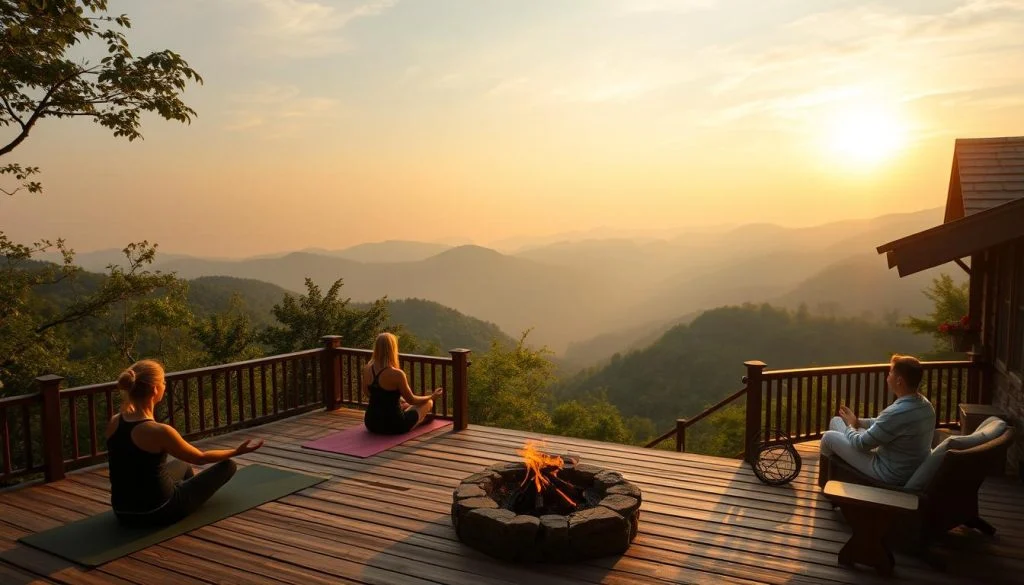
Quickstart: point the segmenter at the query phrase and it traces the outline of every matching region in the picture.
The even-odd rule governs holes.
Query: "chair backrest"
[[[941,465],[924,491],[929,494],[941,495],[943,499],[954,499],[960,495],[974,497],[981,484],[993,468],[1006,459],[1008,449],[1014,438],[1014,427],[1007,427],[1005,431],[998,437],[980,445],[963,450],[951,449],[947,452]]]

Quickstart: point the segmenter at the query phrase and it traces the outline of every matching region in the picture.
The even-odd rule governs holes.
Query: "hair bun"
[[[118,378],[117,385],[120,390],[130,393],[134,388],[137,376],[136,372],[131,367],[123,371]]]

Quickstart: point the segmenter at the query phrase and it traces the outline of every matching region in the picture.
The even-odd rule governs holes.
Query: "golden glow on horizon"
[[[863,165],[875,165],[891,159],[906,145],[908,131],[905,123],[897,114],[883,106],[870,105],[854,107],[840,112],[834,117],[830,133],[830,140],[834,149],[844,160]]]

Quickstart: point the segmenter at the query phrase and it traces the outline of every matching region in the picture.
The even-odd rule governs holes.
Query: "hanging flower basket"
[[[975,337],[975,330],[968,315],[956,322],[948,322],[940,324],[938,328],[940,332],[948,335],[950,340],[951,349],[955,352],[966,352],[971,351]]]

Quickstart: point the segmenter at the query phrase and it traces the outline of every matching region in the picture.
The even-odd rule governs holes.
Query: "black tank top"
[[[115,511],[140,513],[150,511],[160,507],[170,499],[174,491],[174,483],[166,471],[167,453],[150,453],[139,448],[132,439],[131,435],[134,428],[143,423],[153,421],[149,419],[128,422],[121,418],[114,432],[107,440],[109,476],[111,485],[111,506]]]
[[[393,432],[394,428],[403,426],[403,412],[400,405],[400,391],[388,390],[380,386],[379,377],[385,370],[374,372],[371,365],[371,370],[374,374],[372,381],[368,386],[370,393],[369,402],[364,417],[364,422],[368,429],[374,432]]]

